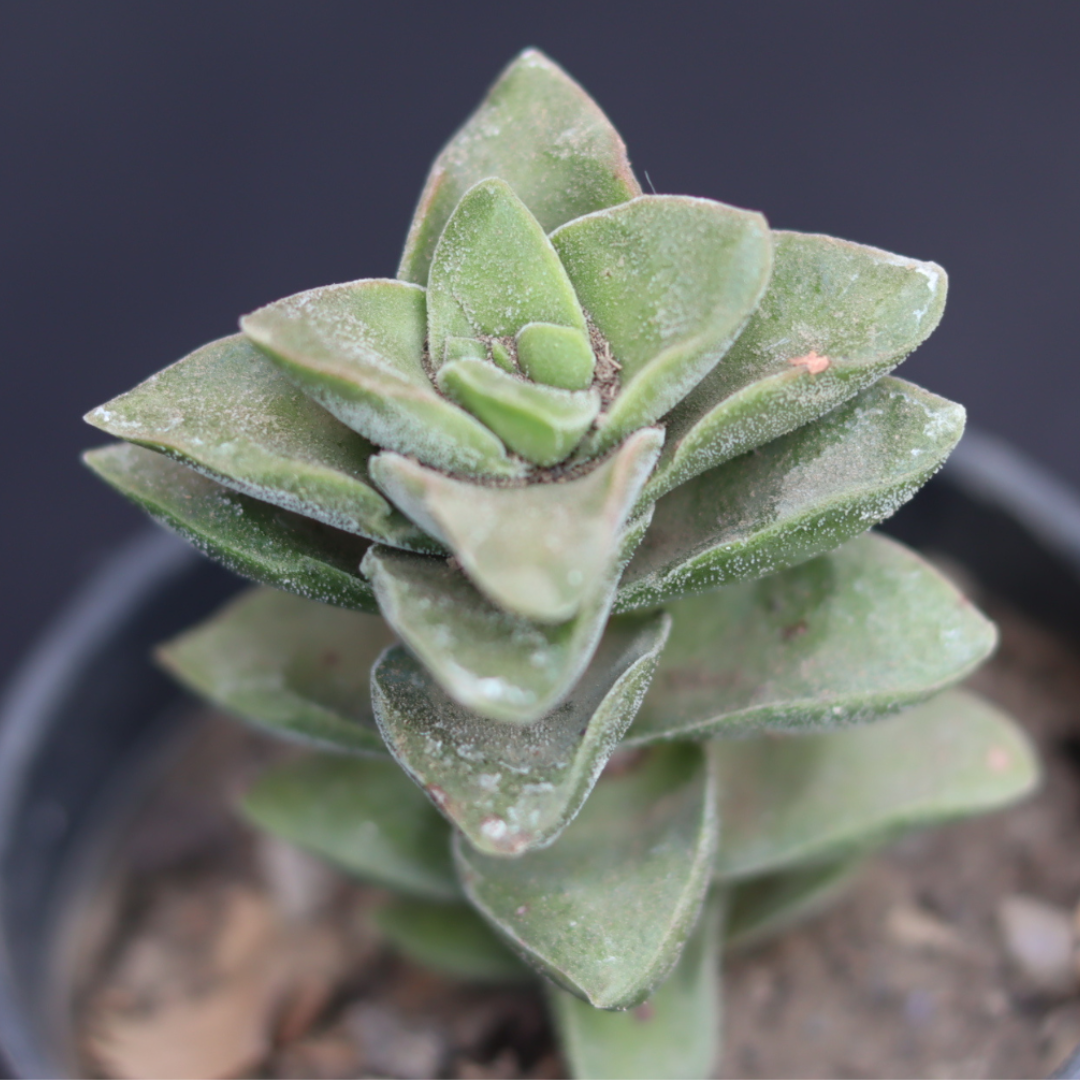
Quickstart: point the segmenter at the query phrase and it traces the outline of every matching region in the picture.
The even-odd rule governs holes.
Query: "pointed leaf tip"
[[[564,705],[534,723],[524,725],[493,723],[455,704],[436,684],[430,674],[403,648],[390,649],[379,661],[371,675],[373,704],[383,738],[398,762],[477,849],[498,856],[514,856],[549,845],[577,814],[598,776],[629,725],[647,687],[668,631],[668,616],[657,613],[644,619],[612,619],[588,670]]]
[[[662,446],[663,432],[651,428],[634,432],[616,452],[583,475],[558,483],[538,483],[514,487],[487,486],[452,478],[395,454],[383,453],[371,461],[372,476],[388,498],[423,530],[447,544],[470,579],[495,604],[522,617],[553,624],[574,618],[617,559],[621,533]]]
[[[131,444],[117,444],[89,451],[82,460],[105,481],[207,555],[243,577],[325,603],[370,612],[377,611],[370,585],[359,573],[359,563],[370,545],[360,538],[230,490],[156,452]]]
[[[507,181],[547,232],[574,218],[636,197],[641,190],[632,172],[622,139],[595,102],[556,64],[536,49],[528,49],[517,56],[493,85],[481,105],[438,156],[427,180],[410,228],[398,275],[401,279],[426,285],[433,255],[444,226],[465,192],[479,181],[492,176]]]

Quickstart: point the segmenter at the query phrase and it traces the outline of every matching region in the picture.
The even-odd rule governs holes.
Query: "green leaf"
[[[700,473],[808,423],[859,392],[896,366],[935,329],[944,309],[947,279],[941,267],[825,236],[773,231],[774,265],[768,289],[747,326],[727,355],[667,417],[668,444],[646,494],[654,499]]]
[[[620,774],[608,774],[600,782],[576,819],[553,846],[512,860],[483,855],[457,836],[454,849],[460,880],[469,899],[528,962],[563,987],[601,1009],[624,1009],[640,1004],[669,975],[697,921],[708,886],[718,829],[711,776],[700,746],[682,744],[653,749]]]
[[[1038,765],[1026,736],[1001,711],[962,691],[948,691],[929,702],[875,724],[824,734],[717,741],[709,745],[717,773],[724,833],[716,869],[718,879],[746,878],[800,863],[830,861],[862,852],[910,829],[999,808],[1030,792],[1038,780]]]
[[[674,621],[672,636],[628,741],[636,745],[667,738],[738,736],[759,730],[805,732],[866,721],[923,700],[965,677],[983,661],[996,644],[995,627],[941,574],[904,546],[877,534],[867,534],[830,553],[764,579],[732,585],[713,593],[677,600],[668,607]]]
[[[334,862],[352,875],[417,897],[434,900],[455,900],[460,894],[450,859],[450,829],[426,799],[390,759],[345,757],[338,755],[313,754],[272,766],[252,785],[240,804],[245,816],[255,825]]]
[[[561,703],[589,664],[602,634],[613,600],[618,576],[650,520],[648,514],[628,524],[617,560],[607,576],[595,581],[593,590],[575,620],[555,626],[537,623],[510,614],[487,601],[463,574],[444,561],[382,548],[372,548],[362,567],[370,577],[384,617],[447,693],[460,704],[487,718],[528,724],[539,719]]]
[[[606,340],[620,368],[621,390],[585,450],[592,456],[616,444],[631,431],[651,423],[669,411],[718,363],[758,304],[769,280],[773,249],[764,217],[707,200],[678,196],[645,196],[569,223],[552,234],[551,241],[561,257],[581,304]]]
[[[204,346],[124,394],[88,413],[85,420],[106,432],[173,457],[227,487],[341,529],[409,550],[435,552],[440,548],[398,512],[367,482],[367,460],[377,449],[306,397],[240,334]]]
[[[377,611],[370,584],[357,572],[368,543],[355,536],[231,491],[160,454],[131,444],[116,444],[86,452],[82,460],[105,481],[207,555],[244,577],[317,601],[369,612]]]
[[[465,981],[483,983],[523,983],[533,979],[533,972],[517,958],[473,909],[464,903],[442,903],[397,897],[376,913],[377,925],[400,952],[422,966]]]
[[[803,920],[817,914],[851,883],[865,860],[861,854],[822,863],[816,863],[749,879],[735,884],[729,892],[729,912],[726,928],[726,948],[737,949],[752,945]]]
[[[832,549],[891,515],[938,469],[963,433],[964,408],[903,381],[888,376],[821,419],[693,479],[657,502],[653,526],[627,571],[619,593],[618,610],[652,606],[680,596],[712,590],[731,582],[760,577],[799,563]]]
[[[379,446],[410,454],[434,466],[469,475],[512,476],[522,473],[522,466],[508,457],[502,443],[484,425],[436,392],[425,367],[426,306],[424,290],[398,281],[364,280],[310,290],[268,305],[240,320],[245,334],[307,395],[349,427]]]
[[[536,382],[571,390],[584,390],[592,385],[595,365],[595,359],[589,334],[582,330],[541,322],[534,322],[523,326],[516,336],[518,361],[524,373]]]
[[[440,388],[494,431],[511,450],[539,466],[552,466],[564,460],[578,444],[599,412],[600,400],[596,391],[571,392],[529,382],[505,372],[487,361],[460,360],[447,363],[439,372],[437,381]]]
[[[606,578],[617,555],[622,530],[661,448],[663,434],[654,428],[635,432],[616,452],[585,474],[559,483],[536,483],[518,487],[486,486],[450,477],[396,454],[384,453],[371,460],[372,477],[389,498],[424,531],[445,543],[473,583],[499,607],[531,619],[558,624],[574,617],[588,602],[597,581]]]
[[[275,734],[331,750],[357,753],[386,751],[371,708],[370,669],[379,655],[395,639],[382,619],[317,603],[271,589],[251,589],[228,603],[209,619],[158,648],[157,657],[171,673],[195,693]]]
[[[455,704],[435,683],[429,672],[402,647],[393,648],[380,659],[371,676],[373,704],[380,731],[391,753],[473,846],[491,855],[514,856],[549,845],[575,817],[630,723],[647,687],[667,635],[669,619],[660,613],[646,618],[625,617],[611,621],[590,666],[565,705],[529,725],[494,723]]]
[[[677,1080],[712,1076],[720,1051],[721,1002],[720,993],[719,906],[714,898],[708,903],[670,978],[646,1002],[634,1009],[620,1012],[597,1009],[573,995],[549,985],[548,999],[560,1042],[572,1076],[581,1080]]]
[[[398,277],[425,285],[433,254],[447,220],[466,191],[482,179],[499,176],[513,188],[547,232],[572,219],[637,196],[641,192],[630,168],[623,141],[594,101],[564,71],[536,49],[529,49],[516,58],[495,84],[480,107],[436,159],[424,189],[410,229]]]
[[[574,328],[584,335],[586,324],[571,283],[543,229],[509,185],[495,178],[481,181],[465,193],[446,226],[435,252],[427,288],[428,340],[432,364],[436,369],[445,362],[444,347],[448,338],[488,336],[498,338],[514,337],[524,325],[539,322]]]

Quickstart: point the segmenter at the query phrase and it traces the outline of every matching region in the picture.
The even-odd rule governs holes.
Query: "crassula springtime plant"
[[[936,471],[962,434],[961,407],[889,374],[938,324],[947,280],[939,267],[829,237],[770,230],[763,216],[704,198],[642,194],[617,132],[582,90],[541,53],[518,57],[436,161],[415,214],[397,277],[322,287],[273,303],[241,319],[241,333],[207,345],[88,415],[89,422],[124,441],[86,454],[96,473],[209,555],[261,584],[161,650],[162,662],[195,691],[270,732],[311,748],[268,770],[246,794],[250,820],[399,895],[380,915],[385,933],[408,955],[476,980],[542,977],[569,1066],[577,1077],[706,1076],[718,1055],[718,975],[723,949],[761,935],[820,899],[867,853],[906,829],[1006,804],[1033,785],[1036,770],[1024,737],[995,709],[952,686],[993,649],[995,629],[937,570],[894,541],[870,532]]]

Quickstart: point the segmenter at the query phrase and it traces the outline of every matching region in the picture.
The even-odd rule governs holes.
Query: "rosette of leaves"
[[[270,304],[241,320],[241,334],[211,343],[89,414],[89,422],[124,441],[88,453],[90,467],[168,526],[259,586],[162,649],[162,661],[189,687],[274,735],[308,744],[310,752],[269,770],[245,797],[251,820],[400,895],[381,915],[385,933],[408,954],[471,979],[544,978],[569,1064],[576,1076],[706,1076],[717,1055],[721,951],[780,925],[845,881],[860,857],[906,829],[1003,805],[1032,787],[1036,769],[1024,737],[995,709],[952,687],[993,648],[994,629],[932,565],[870,530],[937,470],[962,433],[962,408],[889,374],[939,322],[947,281],[940,267],[829,237],[771,230],[761,215],[702,198],[642,194],[619,136],[587,94],[545,56],[530,50],[515,60],[435,162],[411,226],[398,277],[322,287]]]

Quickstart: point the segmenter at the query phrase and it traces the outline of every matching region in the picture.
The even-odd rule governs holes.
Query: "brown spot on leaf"
[[[781,631],[782,640],[786,642],[807,632],[808,628],[806,621],[799,620],[799,622],[783,627]]]
[[[816,351],[812,350],[808,353],[799,357],[789,358],[788,363],[794,366],[804,366],[810,375],[816,375],[826,370],[830,366],[831,360],[826,356],[819,355]]]

